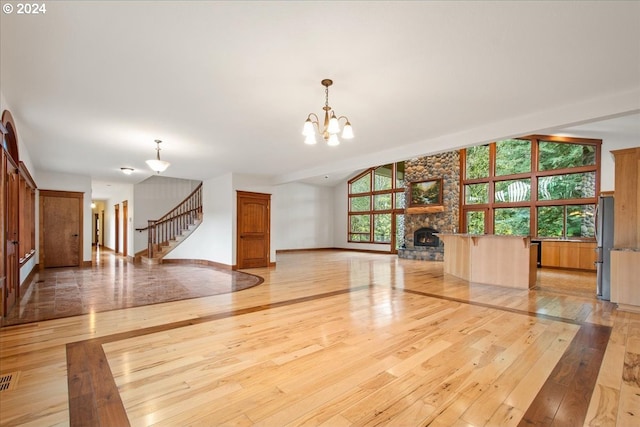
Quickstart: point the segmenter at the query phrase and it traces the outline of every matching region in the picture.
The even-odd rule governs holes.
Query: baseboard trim
[[[199,265],[203,265],[225,270],[234,270],[234,266],[215,262],[207,260],[193,259],[166,259],[166,258],[161,261],[162,264],[184,264]]]
[[[281,253],[311,252],[314,251],[349,251],[367,253],[372,253],[396,255],[388,251],[384,251],[364,249],[349,248],[329,247],[324,248],[312,248],[290,249],[282,249],[276,250],[276,254]]]

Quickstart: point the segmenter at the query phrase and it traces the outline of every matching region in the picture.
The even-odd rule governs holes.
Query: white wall
[[[334,246],[334,203],[333,188],[299,183],[293,183],[274,186],[272,210],[272,243],[275,250],[319,248],[330,248]]]
[[[191,235],[165,257],[167,259],[191,259],[206,260],[230,266],[235,264],[235,251],[234,247],[235,233],[233,226],[235,211],[235,195],[232,189],[232,175],[228,174],[223,176],[204,181],[202,189],[203,205],[203,222]]]

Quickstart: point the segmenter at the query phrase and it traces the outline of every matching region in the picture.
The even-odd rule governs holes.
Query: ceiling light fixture
[[[146,160],[147,165],[154,171],[159,174],[164,171],[170,166],[169,162],[161,160],[160,157],[160,146],[161,140],[154,140],[157,145],[156,151],[157,151],[156,159]]]
[[[346,122],[342,131],[341,137],[345,139],[351,139],[354,137],[351,125],[347,117],[343,116],[336,117],[335,111],[329,106],[328,99],[329,86],[333,85],[333,81],[329,79],[325,79],[320,82],[325,87],[325,91],[324,122],[322,130],[321,130],[318,116],[314,113],[310,113],[305,121],[302,134],[306,137],[304,143],[310,145],[317,144],[315,129],[317,129],[329,146],[334,146],[339,145],[340,141],[337,134],[340,133],[339,120],[344,118]]]
[[[121,171],[126,175],[131,175],[134,171],[134,169],[133,168],[125,167],[120,167]]]

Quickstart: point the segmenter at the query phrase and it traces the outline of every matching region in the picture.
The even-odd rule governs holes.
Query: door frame
[[[75,198],[79,199],[78,208],[78,237],[79,241],[78,248],[78,267],[80,267],[84,264],[83,253],[84,242],[83,231],[83,219],[84,193],[82,192],[63,191],[53,190],[39,190],[39,269],[44,271],[46,255],[45,250],[45,241],[46,237],[44,229],[44,199],[47,197],[52,197]]]
[[[236,190],[236,260],[234,269],[243,268],[243,260],[241,250],[242,211],[241,210],[241,200],[246,199],[257,199],[262,201],[266,201],[267,206],[266,215],[266,222],[267,228],[266,233],[266,267],[271,267],[272,265],[270,257],[271,245],[270,247],[271,231],[271,225],[270,208],[271,194],[251,192]]]

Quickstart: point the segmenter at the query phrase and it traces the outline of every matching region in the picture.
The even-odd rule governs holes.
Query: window
[[[595,208],[599,187],[600,154],[601,140],[533,135],[534,136],[498,141],[490,144],[467,148],[462,151],[462,209],[463,231],[474,234],[530,235],[539,237],[576,238],[593,238],[595,234]]]
[[[398,223],[398,218],[402,219],[406,202],[404,191],[404,161],[368,169],[348,182],[349,196],[349,221],[348,242],[396,244],[397,234],[401,232],[403,225]]]

